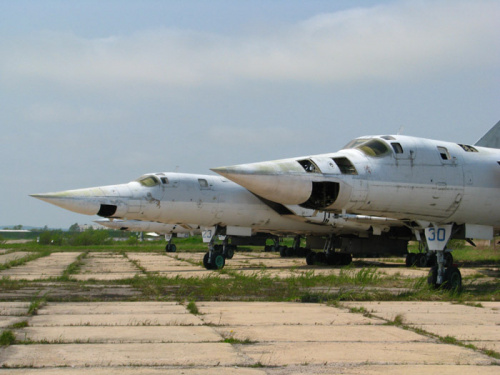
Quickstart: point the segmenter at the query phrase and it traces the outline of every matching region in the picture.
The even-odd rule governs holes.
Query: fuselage
[[[407,220],[423,220],[435,223],[464,223],[500,227],[500,150],[405,136],[394,135],[361,137],[351,142],[340,152],[213,169],[217,172],[244,186],[256,194],[282,204],[297,204],[307,208],[338,212],[346,211],[352,213],[389,217]]]
[[[209,228],[217,226],[225,227],[227,234],[249,236],[258,232],[288,235],[293,234],[320,235],[349,233],[355,235],[370,230],[372,223],[349,221],[334,218],[332,214],[320,213],[312,209],[296,206],[285,207],[280,205],[274,205],[259,198],[246,189],[223,177],[212,175],[184,174],[178,173],[149,173],[134,181],[125,184],[113,185],[51,193],[32,195],[35,197],[66,209],[83,214],[128,220],[136,220],[175,225],[196,225],[198,229]],[[385,222],[380,224],[385,229],[392,224]]]

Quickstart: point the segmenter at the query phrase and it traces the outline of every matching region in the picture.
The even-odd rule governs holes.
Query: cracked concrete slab
[[[74,326],[30,327],[19,329],[16,334],[18,340],[42,343],[138,343],[205,342],[221,342],[221,336],[214,331],[211,327],[203,326],[131,326]]]
[[[30,326],[39,327],[62,326],[151,326],[182,325],[203,325],[204,323],[196,316],[189,314],[112,314],[104,315],[72,314],[66,315],[62,314],[57,316],[57,320],[48,315],[34,316],[30,319]]]
[[[3,369],[1,374],[10,375],[266,375],[265,370],[254,369],[235,366],[225,367],[219,366],[210,368],[193,366],[187,367],[180,366],[175,368],[163,367],[97,367],[75,368],[56,368],[20,369]]]
[[[310,325],[274,325],[271,327],[268,325],[257,326],[250,325],[246,326],[236,326],[214,327],[223,337],[228,337],[243,341],[248,340],[255,342],[324,342],[380,342],[384,341],[403,342],[426,342],[430,340],[424,336],[392,326],[368,325],[344,325],[340,326]]]
[[[316,342],[310,343],[293,342],[289,343],[282,343],[242,345],[240,350],[255,361],[266,366],[285,366],[291,364],[297,365],[343,363],[400,364],[423,364],[484,365],[491,364],[491,358],[473,351],[452,345],[448,345],[433,343],[416,343],[412,342],[406,343],[380,342],[375,344],[365,343],[348,343]]]
[[[2,255],[0,255],[0,264],[3,264],[8,263],[15,260],[21,259],[25,257],[31,253],[27,252],[19,251],[21,252],[13,252],[8,254]]]
[[[80,254],[79,252],[62,252],[58,253],[53,253],[48,256],[39,258],[29,262],[23,265],[7,269],[0,272],[0,277],[8,277],[14,280],[32,280],[45,279],[62,276],[67,267],[77,259]]]
[[[78,273],[71,275],[71,278],[78,280],[116,280],[132,278],[136,275],[141,276],[142,271],[138,268],[128,259],[121,254],[109,253],[92,252],[88,254],[86,258],[83,259]]]
[[[0,351],[0,365],[4,367],[51,367],[65,366],[74,367],[113,366],[230,366],[252,364],[246,358],[231,345],[226,343],[160,343],[120,344],[57,344],[51,345],[43,344],[10,346]]]
[[[255,325],[263,325],[267,324],[274,325],[342,325],[369,324],[381,324],[380,321],[362,316],[358,314],[352,314],[329,306],[317,304],[276,303],[254,302],[247,303],[237,302],[220,302],[216,306],[211,302],[202,302],[197,305],[201,313],[200,318],[206,323],[216,325],[246,325],[250,322]]]
[[[175,302],[143,302],[139,303],[135,302],[78,302],[74,303],[50,303],[38,311],[38,315],[71,314],[87,314],[91,315],[98,314],[189,314],[185,306]]]

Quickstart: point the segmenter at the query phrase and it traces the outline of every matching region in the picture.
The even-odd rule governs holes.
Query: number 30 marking
[[[437,228],[431,227],[433,228],[429,228],[429,234],[428,241],[436,241],[436,240],[441,242],[445,241],[446,237],[446,230],[443,228]]]

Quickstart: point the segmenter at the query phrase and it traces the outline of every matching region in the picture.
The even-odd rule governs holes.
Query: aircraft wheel
[[[341,264],[345,266],[351,264],[352,262],[352,255],[348,253],[342,253]]]
[[[281,258],[282,257],[287,257],[287,247],[285,246],[280,246],[279,250]]]
[[[209,270],[213,269],[211,264],[208,262],[209,256],[209,252],[208,252],[204,255],[203,260],[203,264],[206,269]]]
[[[323,252],[319,252],[321,253],[317,253],[315,258],[316,262],[322,264],[326,264],[327,262],[327,257],[325,253]]]
[[[337,265],[341,264],[341,256],[339,253],[331,252],[329,253],[327,253],[325,259],[325,263],[328,265]]]
[[[460,290],[462,286],[462,279],[461,274],[458,268],[453,266],[446,268],[445,275],[445,282],[444,286],[446,289],[455,290]]]
[[[166,247],[166,252],[176,252],[176,245],[174,244],[167,244]]]
[[[427,259],[427,266],[432,267],[436,266],[437,264],[437,257],[435,253],[432,253]]]
[[[224,267],[225,263],[225,258],[223,254],[218,253],[213,256],[212,259],[212,265],[211,263],[212,269],[221,269]]]
[[[234,255],[234,246],[230,245],[228,245],[224,254],[222,255],[224,255],[226,259],[232,259]]]
[[[451,253],[447,252],[444,253],[445,261],[445,267],[452,267],[453,265],[453,255]]]
[[[428,284],[435,288],[436,286],[437,288],[437,278],[438,268],[439,267],[435,266],[431,268],[429,272],[427,282],[428,280]]]
[[[312,251],[306,256],[306,261],[307,265],[314,265],[316,261],[316,253]]]
[[[413,267],[411,266],[415,265],[416,258],[416,254],[414,253],[408,253],[405,261],[406,267]]]
[[[417,266],[422,268],[427,266],[427,257],[426,255],[421,253],[422,254],[417,254],[416,263]]]
[[[309,254],[310,250],[311,249],[301,247],[301,248],[298,249],[297,256],[301,257],[305,257]]]

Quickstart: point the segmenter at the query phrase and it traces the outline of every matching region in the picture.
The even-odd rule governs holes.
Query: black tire
[[[348,253],[341,253],[342,258],[341,259],[341,265],[346,266],[352,263],[352,255]]]
[[[320,252],[316,254],[316,263],[318,263],[323,264],[323,265],[327,263],[327,257],[325,253],[324,252]]]
[[[314,265],[316,261],[316,253],[312,251],[306,256],[306,261],[307,265]]]
[[[415,265],[416,255],[415,253],[408,253],[405,260],[406,267],[411,267]]]
[[[454,258],[453,260],[453,255],[449,252],[445,252],[444,255],[445,263],[445,267],[449,267],[448,268],[453,266]]]
[[[213,257],[212,255],[212,264],[211,262],[212,269],[214,269],[216,270],[224,268],[225,263],[225,259],[224,255],[220,253],[216,253]]]
[[[287,247],[285,246],[280,246],[279,250],[280,254],[280,255],[282,258],[287,257]]]
[[[234,255],[234,251],[235,247],[232,245],[227,245],[226,247],[226,251],[224,253],[225,258],[228,259],[232,259]]]
[[[417,257],[416,262],[417,266],[422,268],[427,267],[427,262],[428,260],[426,254],[417,254]]]
[[[432,267],[437,266],[437,257],[435,253],[432,253],[427,259],[427,265],[428,267]]]
[[[428,279],[427,280],[429,285],[435,288],[437,287],[437,278],[438,268],[439,267],[435,266],[431,268],[428,275]]]
[[[341,264],[341,254],[333,252],[328,252],[330,253],[325,254],[325,263],[332,266]]]
[[[461,274],[458,268],[453,266],[446,268],[445,275],[445,282],[443,285],[444,288],[451,290],[461,290],[462,286],[462,279]]]
[[[209,252],[208,252],[204,255],[203,259],[203,263],[204,267],[208,270],[211,270],[212,269],[212,265],[208,262],[209,256]]]

